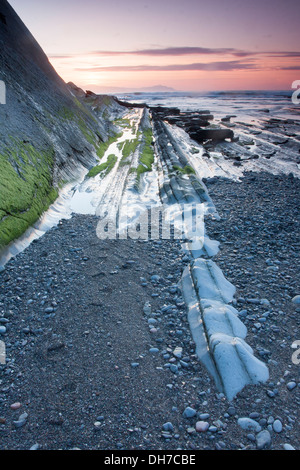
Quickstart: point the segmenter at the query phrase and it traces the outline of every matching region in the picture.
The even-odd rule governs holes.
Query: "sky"
[[[136,89],[161,85],[184,91],[253,90],[290,90],[293,81],[300,79],[300,0],[95,0],[8,0],[44,50],[53,66],[66,82],[72,81],[80,87],[98,92],[118,88]]]

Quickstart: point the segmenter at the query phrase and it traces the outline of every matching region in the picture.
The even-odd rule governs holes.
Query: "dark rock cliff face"
[[[110,111],[116,114],[116,107],[121,108],[112,97],[108,97],[101,107],[100,102],[96,113],[83,92],[79,93],[75,86],[68,86],[57,74],[45,54],[32,35],[6,0],[0,0],[0,80],[5,83],[6,93],[6,104],[0,104],[0,249],[31,226],[55,198],[57,194],[56,188],[61,182],[73,179],[80,166],[90,167],[94,164],[98,147],[116,130],[110,120]]]

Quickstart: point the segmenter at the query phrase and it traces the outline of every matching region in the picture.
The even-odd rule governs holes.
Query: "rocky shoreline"
[[[270,379],[266,384],[246,387],[231,403],[216,390],[214,382],[196,358],[180,287],[182,271],[189,260],[178,241],[99,240],[96,236],[96,217],[75,216],[47,233],[9,263],[0,275],[0,307],[1,323],[7,331],[1,337],[7,348],[7,365],[1,365],[0,402],[0,449],[60,449],[139,450],[144,449],[221,450],[298,448],[299,425],[298,410],[300,399],[299,366],[292,363],[292,342],[298,340],[299,318],[291,301],[299,285],[299,179],[268,174],[248,173],[239,183],[216,177],[206,182],[209,193],[221,217],[220,221],[206,220],[208,235],[222,242],[216,260],[229,281],[237,287],[236,307],[248,329],[247,339],[257,356],[267,363],[270,370]]]

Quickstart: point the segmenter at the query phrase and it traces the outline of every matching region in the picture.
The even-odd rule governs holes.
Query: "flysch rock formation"
[[[1,169],[0,192],[0,250],[12,240],[19,236],[36,221],[57,196],[57,188],[62,184],[76,177],[80,169],[94,166],[98,147],[116,132],[111,120],[117,108],[120,112],[121,105],[111,96],[98,97],[95,105],[95,97],[86,93],[72,84],[66,84],[56,72],[38,43],[6,0],[0,0],[0,79],[6,91],[6,104],[0,104],[0,157]]]

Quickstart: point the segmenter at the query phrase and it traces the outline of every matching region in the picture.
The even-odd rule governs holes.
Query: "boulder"
[[[201,143],[210,140],[215,142],[218,141],[222,141],[226,139],[230,139],[232,142],[234,138],[234,134],[232,130],[228,129],[199,129],[195,134],[194,132],[192,138],[198,142]]]

